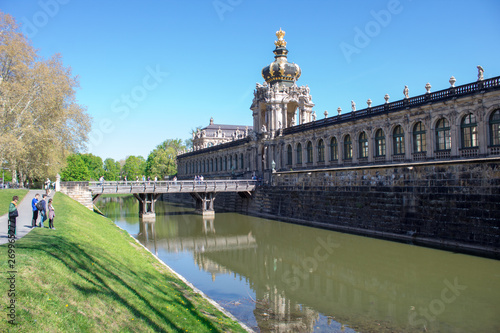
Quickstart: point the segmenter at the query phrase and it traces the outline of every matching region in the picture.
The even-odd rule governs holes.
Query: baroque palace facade
[[[380,165],[482,158],[500,156],[500,77],[484,79],[483,70],[479,65],[477,81],[458,86],[454,77],[449,78],[450,88],[431,93],[431,85],[427,82],[425,94],[409,98],[406,88],[404,99],[389,103],[389,95],[385,96],[385,105],[372,106],[368,99],[366,109],[356,110],[354,103],[351,112],[342,114],[339,107],[337,115],[329,117],[325,110],[324,119],[316,119],[316,114],[308,86],[297,86],[296,82],[302,73],[299,65],[287,61],[288,52],[284,38],[285,32],[280,29],[276,34],[275,60],[261,71],[265,82],[256,86],[251,107],[253,114],[253,126],[214,125],[211,118],[210,125],[193,135],[193,149],[178,155],[178,178],[190,178],[201,174],[206,178],[240,177],[245,178],[256,176],[267,180],[273,172],[279,171],[325,169],[359,166]]]

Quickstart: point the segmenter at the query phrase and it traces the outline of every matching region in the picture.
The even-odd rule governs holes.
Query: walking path
[[[18,239],[24,236],[32,230],[31,226],[32,216],[33,215],[32,211],[31,202],[37,192],[40,194],[40,199],[45,190],[30,190],[23,199],[18,205],[18,210],[19,216],[17,217],[16,230],[16,236]],[[4,244],[8,243],[8,213],[0,216],[0,244]],[[48,219],[44,225],[48,226]],[[38,225],[40,221],[40,216],[37,221]],[[51,197],[54,193],[53,191],[49,197]]]

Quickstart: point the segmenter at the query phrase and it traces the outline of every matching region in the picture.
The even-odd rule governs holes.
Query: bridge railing
[[[192,192],[230,192],[253,191],[258,183],[256,180],[205,180],[201,181],[189,180],[183,181],[102,181],[93,181],[89,182],[89,188],[92,192],[101,193],[143,193],[147,192],[152,193],[169,193]]]

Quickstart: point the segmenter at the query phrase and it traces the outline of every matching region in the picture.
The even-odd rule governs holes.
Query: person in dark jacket
[[[32,209],[33,213],[32,222],[32,228],[36,227],[37,225],[38,214],[38,210],[36,206],[39,200],[39,195],[38,192],[32,200]]]
[[[44,227],[43,222],[45,222],[47,219],[47,204],[46,199],[47,195],[43,193],[42,197],[41,204],[43,208],[42,210],[39,210],[40,214],[40,222],[39,227],[43,228]]]
[[[8,237],[11,238],[15,238],[16,232],[16,219],[18,216],[17,204],[19,200],[18,196],[13,196],[12,202],[10,203],[9,207],[9,211],[8,232]]]

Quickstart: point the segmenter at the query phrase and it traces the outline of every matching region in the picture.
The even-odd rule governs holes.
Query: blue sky
[[[42,0],[38,1],[0,0],[0,9],[23,24],[23,29],[43,57],[61,52],[65,66],[71,66],[81,85],[76,97],[94,119],[89,152],[107,158],[122,159],[129,155],[147,156],[156,145],[169,138],[188,139],[192,128],[208,125],[211,115],[216,123],[253,125],[250,107],[256,82],[262,83],[261,69],[273,61],[275,33],[280,27],[285,30],[290,62],[296,62],[303,70],[297,85],[309,85],[319,119],[326,109],[333,116],[339,106],[346,112],[350,111],[350,101],[354,99],[359,109],[364,108],[369,97],[375,105],[382,104],[384,95],[389,94],[392,101],[403,98],[403,87],[408,84],[410,96],[425,93],[425,84],[430,81],[433,91],[447,88],[449,78],[454,75],[458,85],[477,80],[477,64],[484,68],[486,78],[500,76],[500,1],[468,1],[384,0],[380,1],[208,0],[187,1],[171,0],[116,1]]]

